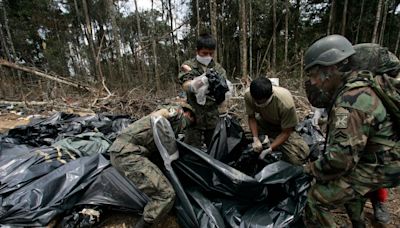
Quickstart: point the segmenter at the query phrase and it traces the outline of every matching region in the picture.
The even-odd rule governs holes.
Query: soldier
[[[330,211],[340,205],[344,205],[354,227],[365,227],[363,212],[366,194],[383,187],[394,187],[399,185],[400,167],[400,160],[399,135],[396,131],[391,115],[373,89],[366,84],[360,85],[359,81],[355,80],[360,74],[352,64],[351,58],[355,53],[353,46],[345,37],[338,35],[330,35],[319,40],[312,44],[305,53],[305,70],[309,78],[306,84],[306,91],[312,105],[321,108],[328,108],[329,115],[327,137],[325,151],[319,159],[305,166],[305,171],[315,177],[316,182],[309,191],[306,209],[306,219],[313,225],[320,227],[336,227]],[[313,103],[318,96],[318,104]]]
[[[305,163],[309,153],[309,149],[307,144],[302,138],[294,129],[298,122],[294,101],[290,92],[286,88],[272,86],[271,81],[267,78],[258,78],[250,83],[250,88],[246,90],[244,98],[245,98],[246,111],[248,116],[249,127],[252,133],[253,139],[253,150],[260,153],[263,148],[259,138],[259,134],[263,134],[273,139],[270,148],[265,149],[259,156],[262,160],[266,154],[278,149],[283,153],[283,160],[295,165],[301,165]]]
[[[130,125],[119,135],[109,149],[111,156],[111,164],[115,167],[128,178],[144,193],[151,199],[144,208],[143,215],[135,227],[149,227],[153,224],[159,222],[161,218],[169,212],[174,203],[175,193],[171,184],[154,162],[161,161],[161,157],[156,148],[151,127],[151,116],[162,116],[169,121],[176,135],[195,122],[194,116],[191,106],[183,102],[178,105],[168,105],[159,110],[144,117],[136,121]]]
[[[188,103],[192,106],[196,115],[196,125],[187,129],[185,139],[185,143],[201,148],[204,144],[209,145],[215,128],[219,118],[218,105],[213,98],[206,96],[205,104],[199,104],[196,98],[197,89],[203,86],[203,82],[199,80],[201,76],[205,74],[207,70],[213,68],[221,77],[226,78],[226,71],[222,66],[213,60],[213,56],[216,46],[216,41],[210,34],[201,34],[197,41],[196,57],[186,61],[181,65],[179,76],[179,81],[182,85],[183,89],[187,94]]]
[[[400,62],[398,58],[386,48],[380,46],[380,45],[372,43],[363,43],[352,46],[356,53],[349,58],[351,62],[354,70],[366,70],[370,71],[375,74],[386,74],[392,77],[396,77],[400,69]],[[379,223],[387,224],[390,220],[390,217],[384,205],[388,195],[387,189],[383,188],[368,194],[368,198],[371,200],[373,207],[375,220]],[[313,118],[313,120],[317,123],[319,118],[318,113],[322,111],[317,110]]]

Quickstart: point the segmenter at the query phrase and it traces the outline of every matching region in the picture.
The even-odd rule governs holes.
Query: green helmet
[[[355,51],[351,43],[344,37],[340,35],[330,35],[325,37],[318,40],[309,47],[305,53],[304,62],[305,60],[305,65],[304,70],[307,70],[316,65],[329,66],[336,64],[346,59],[355,53]]]
[[[373,72],[374,74],[378,74],[391,73],[393,70],[393,73],[397,74],[397,72],[400,68],[400,62],[398,58],[386,48],[381,46],[377,44],[369,43],[364,43],[362,44],[358,44],[353,46],[356,52],[351,58],[352,64],[355,70],[367,70]]]

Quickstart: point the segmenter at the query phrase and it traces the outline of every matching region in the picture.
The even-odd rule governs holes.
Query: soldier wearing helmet
[[[119,135],[109,149],[111,157],[111,164],[115,167],[136,185],[141,191],[147,195],[150,199],[144,209],[142,217],[136,225],[136,227],[150,227],[157,222],[168,213],[174,204],[175,194],[173,187],[157,165],[161,165],[161,157],[157,150],[154,140],[151,125],[151,116],[161,116],[167,119],[171,125],[175,134],[183,133],[186,128],[195,123],[195,119],[192,107],[186,103],[181,102],[176,104],[166,105],[156,111],[136,121],[130,125]]]
[[[396,77],[399,72],[400,68],[400,62],[398,58],[386,48],[374,43],[363,43],[352,46],[356,52],[356,53],[350,57],[350,61],[353,67],[351,68],[354,70],[366,70],[370,71],[375,74],[380,75],[385,74],[391,77]],[[368,194],[368,198],[371,200],[374,211],[374,215],[375,219],[378,223],[386,224],[390,222],[390,217],[384,205],[388,195],[387,189],[382,188]],[[321,117],[321,113],[326,113],[322,110],[326,109],[317,109],[314,115],[313,119],[314,123],[318,123],[318,119]],[[322,96],[317,96],[317,99],[321,99]]]
[[[305,84],[307,95],[312,105],[321,108],[328,108],[329,118],[325,151],[319,159],[305,166],[305,171],[316,178],[316,182],[311,188],[309,192],[306,209],[306,216],[309,223],[321,227],[336,227],[335,223],[330,213],[332,209],[341,205],[345,206],[354,227],[364,227],[363,209],[366,200],[365,195],[383,187],[394,187],[399,185],[400,165],[400,150],[398,146],[388,147],[386,142],[398,142],[399,136],[394,127],[394,123],[381,100],[371,88],[357,80],[359,69],[352,58],[356,54],[356,50],[345,37],[338,35],[330,35],[319,40],[312,44],[305,53],[305,70],[309,78]]]

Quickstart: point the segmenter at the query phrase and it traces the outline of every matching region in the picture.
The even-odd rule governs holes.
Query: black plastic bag
[[[214,98],[217,104],[221,104],[225,99],[225,93],[229,91],[229,87],[228,86],[225,78],[224,78],[217,72],[213,69],[209,69],[206,73],[206,77],[208,78],[209,85],[208,90],[209,88],[209,92],[208,94]]]
[[[239,123],[235,119],[228,115],[220,117],[220,118],[214,131],[212,139],[209,147],[208,152],[210,156],[225,163],[229,161],[236,160],[240,156],[241,152],[245,146],[244,139],[244,132]]]
[[[173,140],[174,135],[167,119],[152,126],[156,144],[163,158],[167,173],[172,183],[177,194],[176,208],[180,225],[184,227],[238,227],[269,227],[273,226],[280,227],[288,226],[298,220],[305,205],[305,198],[310,181],[302,171],[300,167],[296,167],[282,161],[277,162],[267,166],[259,174],[254,177],[249,176],[213,158],[209,155],[198,149],[177,140],[177,149]],[[223,223],[221,218],[225,218]]]
[[[89,186],[102,171],[110,165],[109,161],[105,159],[102,155],[98,154],[90,157],[83,157],[68,163],[58,168],[27,185],[15,191],[10,195],[2,199],[2,203],[0,209],[0,224],[8,224],[24,226],[42,226],[46,225],[57,215],[74,207],[87,187]]]

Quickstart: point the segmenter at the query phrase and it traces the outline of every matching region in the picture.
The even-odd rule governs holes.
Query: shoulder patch
[[[348,120],[350,115],[349,111],[343,108],[340,108],[336,110],[336,118],[335,127],[338,129],[346,129],[348,126]]]

